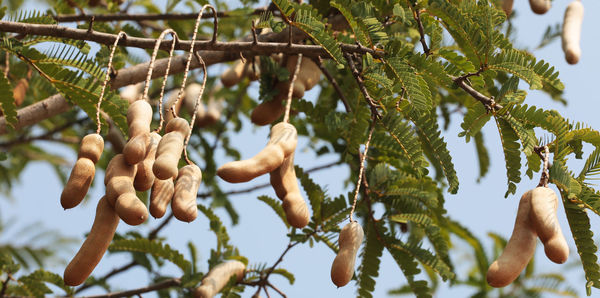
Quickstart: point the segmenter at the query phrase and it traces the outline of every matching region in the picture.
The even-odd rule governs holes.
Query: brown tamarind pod
[[[270,173],[270,182],[279,198],[283,201],[283,208],[286,214],[286,219],[291,226],[298,228],[302,228],[307,225],[310,219],[310,216],[307,205],[301,194],[299,189],[293,161],[294,157],[294,152],[291,155],[285,158],[283,164],[278,168]]]
[[[180,169],[175,186],[171,207],[173,214],[178,220],[186,222],[192,222],[197,216],[197,207],[196,202],[198,189],[201,183],[202,173],[198,166],[191,164],[185,166]]]
[[[106,195],[105,195],[111,206],[115,206],[115,202],[119,196],[125,193],[135,193],[133,182],[137,169],[137,165],[129,165],[122,154],[117,154],[112,158],[107,167],[105,175]]]
[[[204,127],[209,126],[217,122],[221,116],[221,112],[223,108],[222,103],[224,99],[215,100],[214,98],[210,98],[208,102],[207,108],[203,112],[202,117],[197,116],[195,123],[198,127]]]
[[[265,148],[252,158],[245,160],[229,162],[222,166],[217,171],[217,175],[226,181],[234,183],[246,182],[259,176],[273,171],[281,165],[286,157],[292,154],[295,150],[297,142],[297,132],[294,126],[288,123],[281,122],[272,127],[271,132],[271,137]]]
[[[129,85],[123,88],[120,92],[120,97],[125,100],[130,104],[134,103],[134,102],[139,100],[142,98],[143,84],[141,81],[140,83]]]
[[[353,275],[357,252],[364,238],[364,233],[361,225],[357,222],[350,222],[343,227],[340,233],[338,242],[339,246],[339,251],[334,260],[331,269],[331,277],[332,281],[336,286],[341,287],[346,285],[351,280]]]
[[[64,281],[67,286],[76,286],[82,284],[89,276],[103,256],[112,240],[119,222],[119,218],[113,208],[104,196],[99,202],[96,209],[96,215],[91,230],[86,239],[77,253],[67,266],[64,272]]]
[[[284,100],[288,94],[280,92],[272,100],[268,101],[264,101],[255,107],[251,114],[251,122],[257,125],[265,126],[271,123],[281,117],[285,111]]]
[[[190,132],[190,127],[187,121],[182,118],[175,118],[168,122],[166,129],[166,133],[162,138],[159,143],[156,154],[156,159],[153,165],[153,172],[156,178],[163,180],[171,178],[176,178],[178,174],[178,164],[183,148],[185,138]]]
[[[581,34],[581,29],[584,13],[584,7],[580,0],[575,0],[570,3],[565,11],[563,23],[563,29],[561,37],[562,41],[562,48],[565,54],[566,61],[570,64],[575,64],[579,61],[581,54],[580,40]]]
[[[220,78],[223,85],[227,88],[231,87],[238,84],[243,78],[245,73],[246,64],[241,61],[242,60],[237,60],[234,65],[230,67],[222,74]]]
[[[17,107],[21,105],[24,101],[29,84],[28,80],[24,78],[21,78],[17,83],[13,89],[13,96],[14,102]]]
[[[91,160],[94,164],[97,163],[103,151],[104,147],[104,141],[102,137],[98,134],[89,134],[84,137],[81,142],[80,147],[78,154],[78,158],[86,158]]]
[[[234,275],[239,283],[243,278],[245,269],[245,264],[236,260],[232,260],[220,264],[211,269],[203,279],[200,286],[193,290],[194,297],[201,298],[212,298],[224,287]]]
[[[127,113],[127,120],[129,128],[129,135],[130,139],[138,135],[150,132],[150,126],[153,114],[151,105],[147,101],[143,100],[138,100],[129,105]]]
[[[185,89],[185,93],[183,99],[183,105],[188,112],[191,117],[196,112],[196,123],[200,119],[204,117],[205,111],[204,106],[201,101],[196,109],[196,100],[200,100],[198,97],[202,90],[202,86],[196,83],[188,84]]]
[[[123,154],[127,162],[131,165],[137,164],[143,160],[146,156],[150,146],[152,139],[149,132],[145,132],[131,138],[126,144],[123,149]]]
[[[537,187],[531,191],[531,210],[530,215],[533,226],[544,246],[546,256],[552,261],[559,264],[566,262],[569,254],[569,248],[563,234],[556,214],[558,205],[558,199],[555,192],[551,189],[547,187]]]
[[[127,192],[119,195],[115,202],[115,210],[119,217],[126,223],[130,225],[138,225],[144,222],[148,217],[148,211],[145,205],[137,196],[135,192]]]
[[[502,8],[505,13],[507,16],[508,17],[512,14],[513,6],[513,4],[514,0],[503,0],[502,3]]]
[[[304,92],[310,90],[319,83],[320,77],[321,72],[319,67],[308,57],[303,57],[300,66],[296,79],[294,83],[293,92],[293,98],[300,98],[304,96]],[[290,74],[290,81],[291,79],[296,67],[298,56],[289,56],[287,62],[286,67]],[[289,90],[289,83],[286,81],[285,90]]]
[[[531,10],[535,13],[538,14],[545,14],[551,7],[551,1],[549,0],[529,0]]]
[[[148,146],[148,151],[144,159],[137,165],[137,169],[136,174],[134,180],[134,186],[137,191],[145,191],[151,188],[154,183],[155,178],[152,168],[153,164],[155,160],[157,148],[162,136],[155,132],[149,134],[150,138],[150,142]]]
[[[245,76],[249,78],[250,81],[255,81],[259,79],[260,79],[260,66],[259,68],[260,62],[260,57],[256,56],[255,56],[251,59],[246,61],[246,65],[244,73]]]
[[[153,217],[158,218],[163,217],[166,211],[167,206],[171,202],[174,192],[174,186],[173,177],[165,180],[155,179],[154,183],[152,187],[150,198],[150,213]]]
[[[519,203],[518,210],[513,231],[511,236],[504,250],[497,260],[492,263],[488,269],[486,279],[489,285],[493,287],[503,287],[513,282],[519,275],[527,265],[534,253],[536,244],[536,233],[530,215],[532,207],[532,190],[525,192],[521,198]]]
[[[68,180],[61,194],[61,204],[63,208],[68,209],[77,206],[83,199],[87,193],[95,175],[95,164],[99,159],[102,153],[104,145],[104,139],[98,134],[88,134],[83,138],[81,142],[77,160],[71,172]]]

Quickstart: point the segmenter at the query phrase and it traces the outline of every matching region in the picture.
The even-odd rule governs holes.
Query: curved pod
[[[127,192],[122,194],[116,199],[115,206],[115,210],[119,217],[126,223],[130,225],[138,225],[144,222],[148,217],[148,211],[146,207],[143,203],[137,196],[135,192]]]
[[[239,261],[233,260],[235,261],[228,261],[220,264],[211,269],[203,279],[200,286],[193,291],[194,297],[203,298],[207,298],[214,297],[228,282],[232,277],[236,277],[237,281],[241,281],[244,275],[245,268],[245,264]]]
[[[525,192],[521,198],[519,203],[518,210],[513,231],[511,236],[504,250],[498,259],[492,263],[488,269],[486,278],[489,285],[493,287],[503,287],[511,283],[516,279],[526,266],[534,254],[536,243],[536,235],[530,218],[531,204],[531,198],[532,190]]]
[[[226,181],[233,183],[247,182],[259,176],[273,171],[281,165],[286,157],[293,153],[297,144],[297,132],[294,126],[288,123],[281,122],[272,127],[271,132],[271,137],[265,148],[256,155],[250,159],[226,163],[217,170],[217,175]]]
[[[575,64],[579,61],[581,54],[580,42],[582,21],[583,21],[584,9],[583,5],[580,0],[575,0],[570,3],[565,11],[562,35],[561,34],[562,42],[562,48],[564,52],[566,61],[570,64]]]
[[[71,172],[68,180],[61,194],[61,204],[63,208],[68,209],[77,206],[83,199],[87,193],[95,175],[95,164],[99,160],[104,148],[104,139],[98,134],[88,134],[83,138],[81,142],[77,160]]]
[[[150,135],[150,142],[148,146],[148,152],[145,157],[137,166],[137,170],[134,181],[134,186],[137,191],[145,191],[151,188],[154,183],[155,177],[152,168],[155,160],[157,148],[160,141],[162,137],[157,133],[153,131]]]
[[[201,170],[194,164],[182,167],[179,171],[178,177],[175,185],[173,198],[171,204],[173,214],[179,221],[189,222],[193,221],[197,216],[197,208],[196,201],[198,189],[200,185],[202,177]]]
[[[339,251],[333,262],[331,269],[331,277],[332,281],[336,286],[341,287],[346,285],[351,280],[353,275],[357,252],[364,238],[364,233],[361,225],[357,222],[350,222],[343,227],[339,235]]]
[[[78,252],[65,269],[64,274],[64,281],[66,285],[75,286],[82,284],[92,272],[103,256],[113,238],[116,229],[119,222],[119,218],[107,199],[103,197],[99,202],[96,209],[96,215],[90,232]]]
[[[563,234],[556,214],[558,205],[558,199],[555,192],[551,189],[547,187],[538,187],[531,191],[531,210],[530,217],[538,236],[544,245],[545,253],[548,258],[552,261],[559,264],[566,262],[569,254],[569,248]]]
[[[178,174],[178,163],[182,153],[185,138],[190,132],[190,128],[188,122],[182,118],[175,118],[168,122],[166,129],[166,133],[162,138],[159,143],[156,154],[156,159],[153,165],[153,172],[156,178],[163,180],[171,178],[176,178]]]
[[[301,195],[293,163],[294,153],[284,159],[283,164],[278,168],[270,173],[270,182],[274,189],[277,195],[283,202],[282,206],[286,214],[286,219],[291,226],[298,228],[303,228],[308,224],[310,217],[307,204]]]
[[[127,120],[129,128],[129,137],[132,138],[136,136],[141,134],[150,132],[150,125],[152,118],[152,114],[153,114],[151,105],[147,101],[143,100],[138,100],[130,104],[127,113]]]

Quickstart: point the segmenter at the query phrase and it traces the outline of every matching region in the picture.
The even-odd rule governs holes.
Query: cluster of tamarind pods
[[[64,270],[65,285],[76,286],[84,282],[102,258],[112,240],[120,219],[130,225],[139,225],[147,220],[149,211],[156,218],[163,217],[170,202],[174,218],[191,223],[197,216],[196,198],[202,175],[200,170],[194,163],[177,168],[183,150],[185,137],[192,132],[188,121],[176,116],[183,105],[191,113],[195,113],[201,126],[213,123],[220,117],[220,109],[209,101],[208,109],[194,109],[193,98],[197,96],[203,87],[192,83],[186,89],[182,101],[172,96],[165,105],[175,110],[167,120],[164,136],[150,129],[153,113],[151,105],[139,94],[140,86],[130,86],[122,91],[122,97],[130,102],[127,114],[129,140],[122,145],[122,153],[117,154],[110,160],[106,169],[104,181],[106,192],[97,204],[96,215],[90,233],[75,256]],[[247,182],[259,176],[269,173],[271,183],[277,196],[281,199],[288,223],[293,227],[301,228],[307,225],[310,219],[308,207],[300,192],[294,168],[294,154],[297,143],[297,132],[294,126],[285,121],[272,126],[269,142],[263,150],[250,159],[226,163],[217,170],[217,175],[226,181],[233,183]],[[95,166],[102,154],[104,147],[104,138],[95,132],[84,137],[81,142],[77,160],[61,195],[61,205],[66,209],[75,207],[83,200],[95,176]],[[332,269],[332,280],[339,286],[346,284],[352,277],[356,253],[362,240],[362,229],[358,223],[353,222],[351,231],[345,227],[340,236],[340,251]],[[228,261],[213,268],[193,292],[195,297],[214,297],[234,274],[239,280],[244,276],[245,265],[238,261]],[[277,120],[285,110],[282,103],[290,86],[289,82],[280,82],[277,87],[281,95],[271,101],[277,105],[264,103],[258,106],[252,118],[253,122],[265,125]],[[320,74],[319,68],[310,59],[305,59],[302,63],[293,87],[292,96],[298,99],[317,84]],[[245,77],[257,80],[259,70],[252,60],[237,63],[221,76],[224,87],[236,85]],[[137,196],[136,191],[150,191],[149,209]],[[297,58],[292,55],[284,65],[292,72]],[[111,126],[108,134],[118,134],[116,127]],[[359,227],[361,234],[359,238],[353,234]],[[349,240],[353,249],[347,250]]]
[[[581,30],[584,13],[584,7],[580,0],[573,0],[566,9],[564,15],[562,32],[561,36],[563,53],[564,52],[566,61],[570,64],[577,64],[581,56],[580,37],[581,39]],[[530,6],[532,11],[537,14],[545,14],[551,7],[551,0],[529,0]],[[514,0],[503,0],[502,7],[507,16],[511,16]]]

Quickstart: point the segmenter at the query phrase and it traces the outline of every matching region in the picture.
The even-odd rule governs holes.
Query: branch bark
[[[170,20],[195,20],[199,13],[177,13],[155,14],[128,14],[118,13],[116,14],[108,14],[84,15],[80,14],[60,15],[53,16],[54,20],[58,22],[68,22],[89,21],[93,18],[95,22],[126,21],[147,21]],[[217,18],[230,17],[232,13],[226,12],[217,12]],[[267,8],[257,8],[249,15],[257,15],[267,10]],[[213,18],[214,14],[212,13],[205,13],[201,18]]]

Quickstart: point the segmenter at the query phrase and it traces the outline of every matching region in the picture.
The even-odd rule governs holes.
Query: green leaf
[[[479,169],[479,176],[477,179],[478,182],[486,175],[489,169],[490,161],[489,154],[487,148],[484,143],[483,134],[480,132],[474,136],[475,145],[478,159]]]
[[[375,288],[375,278],[378,277],[379,273],[381,258],[383,250],[383,246],[377,237],[377,232],[373,226],[373,225],[377,225],[381,226],[381,222],[378,223],[368,222],[365,235],[366,241],[360,256],[362,261],[359,268],[358,283],[358,297],[373,297],[372,293]]]
[[[287,279],[290,284],[293,285],[295,281],[295,278],[293,274],[285,269],[281,268],[277,268],[272,271],[273,274],[277,274],[282,276]]]
[[[312,214],[313,221],[317,224],[321,223],[322,221],[321,206],[325,198],[327,197],[325,191],[309,177],[308,173],[305,173],[303,169],[298,166],[295,166],[296,175],[300,180],[302,186],[308,197],[312,210]]]
[[[5,117],[7,123],[10,127],[14,128],[18,121],[17,116],[17,108],[14,101],[13,94],[13,88],[8,80],[4,76],[0,75],[0,109]]]
[[[507,121],[499,117],[495,117],[499,133],[504,154],[507,173],[507,180],[508,188],[505,197],[516,192],[516,183],[519,183],[521,179],[521,174],[520,170],[521,166],[521,158],[519,148],[518,137]]]
[[[392,57],[386,60],[386,64],[396,78],[398,93],[405,92],[405,98],[408,98],[411,102],[413,108],[420,112],[428,111],[432,109],[433,105],[431,93],[427,84],[421,75],[417,73],[413,67],[408,64],[405,60],[399,57]]]
[[[281,219],[288,229],[290,226],[287,221],[286,216],[281,203],[277,200],[268,196],[262,195],[264,196],[258,196],[257,199],[265,203],[270,206]]]
[[[157,240],[150,240],[142,238],[135,239],[122,239],[114,240],[109,247],[109,251],[115,252],[116,251],[125,251],[140,252],[163,258],[178,266],[183,272],[188,272],[191,267],[190,262],[186,260],[182,254],[176,250],[171,248],[168,244],[164,244]]]

